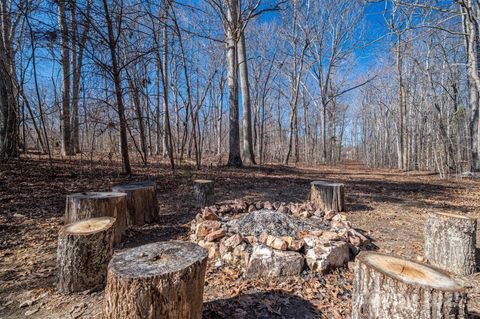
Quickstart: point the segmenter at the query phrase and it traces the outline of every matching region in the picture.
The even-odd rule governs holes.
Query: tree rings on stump
[[[176,241],[168,241],[149,244],[124,251],[114,255],[108,267],[107,284],[105,292],[105,302],[104,317],[112,319],[138,319],[143,318],[158,319],[181,318],[198,319],[202,318],[202,312],[204,281],[208,252],[203,248],[190,242]]]
[[[207,206],[213,205],[215,201],[214,198],[214,182],[211,180],[194,180],[193,189],[194,205],[201,208]]]
[[[445,272],[431,266],[410,261],[402,258],[375,253],[361,253],[357,258],[353,291],[352,310],[352,318],[393,318],[416,319],[467,318],[466,306],[467,298],[464,288]]]
[[[108,264],[113,253],[113,232],[115,219],[110,217],[102,217],[84,220],[66,225],[60,229],[58,239],[57,259],[58,277],[57,289],[63,293],[69,293],[82,291],[94,288],[103,287],[106,277]]]
[[[433,265],[451,272],[461,275],[470,275],[476,271],[475,249],[476,245],[476,229],[477,223],[475,219],[459,215],[444,213],[429,213],[424,231],[424,251],[426,259]]]
[[[327,211],[331,210],[335,211],[340,212],[344,211],[344,184],[340,183],[334,183],[323,181],[312,181],[311,184],[310,201],[312,201],[316,209],[321,209]]]
[[[151,223],[158,220],[158,207],[156,191],[156,186],[154,182],[138,182],[140,183],[135,183],[115,186],[111,189],[115,192],[127,193],[127,200],[128,216],[127,221],[129,226],[132,225],[142,226],[146,223]]]
[[[119,243],[127,228],[127,194],[116,192],[88,192],[84,193],[68,194],[66,200],[65,224],[67,224],[86,219],[107,216],[116,218],[114,236],[114,243]]]

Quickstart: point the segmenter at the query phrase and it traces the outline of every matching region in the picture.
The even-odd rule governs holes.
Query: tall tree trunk
[[[237,29],[237,0],[228,0],[228,8],[227,21],[225,29],[226,39],[227,69],[228,73],[227,77],[228,89],[229,115],[229,156],[227,165],[234,167],[242,167],[243,165],[240,153],[239,119],[238,91],[237,56],[237,51],[236,47],[237,43],[236,39]]]
[[[480,77],[479,73],[480,61],[479,43],[480,39],[480,32],[477,18],[473,17],[474,14],[471,0],[460,2],[460,6],[462,13],[463,30],[465,34],[465,46],[468,77],[469,95],[469,101],[472,114],[470,125],[470,133],[472,153],[471,170],[474,171],[480,171],[480,124],[479,107]]]
[[[62,76],[62,82],[61,91],[62,95],[61,118],[61,139],[62,155],[67,156],[74,154],[72,145],[70,115],[70,57],[69,38],[65,4],[64,0],[58,0],[58,21],[61,34],[61,54]]]
[[[13,97],[13,85],[11,82],[11,77],[8,73],[8,71],[1,53],[0,54],[0,132],[0,162],[9,158],[17,156],[18,121],[17,118],[17,106]]]
[[[16,94],[15,90],[16,76],[12,42],[13,29],[11,22],[11,13],[5,0],[0,0],[0,161],[18,156],[18,129],[19,125],[18,120],[18,101],[15,96]]]
[[[239,42],[237,50],[238,54],[239,72],[241,89],[242,99],[243,125],[243,142],[242,155],[244,162],[255,164],[255,160],[253,148],[252,133],[252,119],[250,92],[249,88],[248,69],[246,49],[245,40],[245,31],[241,33]]]
[[[85,16],[86,18],[83,24],[83,30],[80,39],[78,37],[77,23],[75,14],[76,6],[76,1],[73,1],[70,11],[71,11],[71,18],[72,34],[71,38],[72,56],[72,72],[73,74],[72,83],[72,143],[73,151],[77,153],[81,151],[80,146],[80,135],[79,116],[78,112],[80,85],[83,63],[83,52],[87,39],[87,35],[90,28],[90,12],[92,0],[88,0],[86,4]]]
[[[397,72],[399,108],[400,112],[400,122],[399,120],[400,127],[399,131],[398,162],[398,168],[402,170],[407,170],[407,158],[408,136],[407,130],[406,126],[407,122],[405,90],[403,79],[403,59],[401,49],[401,35],[397,33],[396,62]]]
[[[110,51],[112,67],[112,71],[114,79],[115,92],[117,105],[117,111],[119,116],[120,126],[120,141],[121,151],[123,163],[124,172],[129,175],[132,173],[129,158],[128,148],[127,131],[127,126],[123,101],[121,84],[120,71],[117,60],[116,45],[115,37],[113,29],[112,21],[110,16],[109,11],[107,0],[103,0],[104,9],[108,32],[108,43]]]

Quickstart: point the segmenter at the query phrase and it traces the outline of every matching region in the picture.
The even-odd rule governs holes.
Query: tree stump
[[[355,275],[352,299],[352,319],[369,318],[433,319],[449,318],[467,318],[467,296],[464,288],[443,271],[427,265],[414,262],[397,257],[374,253],[361,253],[357,258],[357,263],[354,270]]]
[[[344,211],[344,184],[340,183],[334,183],[322,181],[312,181],[311,184],[310,200],[312,201],[316,209],[321,209],[327,211],[331,210],[335,211],[340,212]]]
[[[156,186],[154,182],[139,182],[141,183],[136,183],[114,186],[111,191],[125,193],[127,194],[127,207],[128,213],[127,222],[129,226],[134,225],[141,226],[145,224],[154,222],[158,220],[158,205],[156,191]]]
[[[202,207],[209,206],[214,204],[214,182],[211,180],[194,180],[193,190],[194,202],[195,207]]]
[[[424,232],[424,253],[427,260],[433,265],[451,272],[461,275],[470,275],[476,271],[475,249],[476,245],[476,227],[477,223],[475,219],[469,218],[464,216],[445,213],[429,213]]]
[[[65,217],[65,224],[69,224],[81,220],[105,216],[114,217],[116,220],[114,228],[114,244],[119,243],[127,228],[127,194],[115,192],[89,192],[85,193],[77,193],[67,195]]]
[[[105,291],[105,302],[104,317],[114,319],[134,319],[147,318],[154,319],[183,318],[200,319],[202,315],[204,280],[208,253],[204,248],[190,242],[170,241],[150,244],[134,248],[114,255],[108,267],[107,284]]]
[[[59,231],[57,257],[58,278],[57,289],[62,293],[67,293],[77,292],[104,286],[107,273],[107,267],[113,252],[113,234],[115,219],[110,217],[99,217],[80,221],[63,226]]]

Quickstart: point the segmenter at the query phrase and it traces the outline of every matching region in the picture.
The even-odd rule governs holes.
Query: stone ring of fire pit
[[[192,222],[190,240],[209,250],[209,258],[214,261],[217,266],[226,265],[240,267],[247,277],[276,277],[298,275],[306,268],[322,274],[333,268],[344,265],[354,256],[358,253],[361,247],[366,245],[370,242],[364,235],[352,228],[346,216],[332,211],[324,212],[320,210],[316,210],[311,202],[299,203],[277,203],[263,202],[251,203],[238,200],[233,203],[206,207],[196,217]]]

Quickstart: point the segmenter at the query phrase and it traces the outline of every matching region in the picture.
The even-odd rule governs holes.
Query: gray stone
[[[342,266],[349,261],[350,257],[349,251],[349,247],[347,243],[340,241],[336,241],[328,243],[319,243],[313,248],[307,249],[305,254],[308,267],[313,271],[324,274],[330,269]]]
[[[292,251],[281,251],[275,250],[263,245],[254,245],[253,250],[246,268],[246,277],[278,277],[299,275],[303,269],[305,261],[303,257],[300,253]]]

